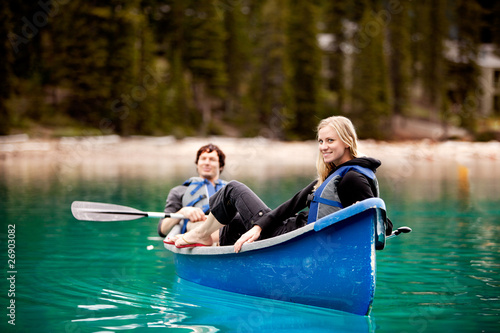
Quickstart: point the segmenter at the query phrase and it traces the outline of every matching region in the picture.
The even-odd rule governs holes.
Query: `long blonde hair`
[[[348,118],[341,116],[333,116],[322,120],[317,126],[317,134],[323,127],[330,126],[335,129],[341,141],[347,145],[348,145],[350,154],[352,158],[360,157],[359,156],[356,131],[352,123]],[[321,154],[318,154],[317,162],[316,165],[318,177],[318,181],[315,187],[316,190],[326,179],[331,172],[336,166],[332,163],[325,163]]]

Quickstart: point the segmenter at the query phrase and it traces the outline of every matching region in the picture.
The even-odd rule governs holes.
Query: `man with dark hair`
[[[225,163],[225,155],[220,148],[213,144],[209,144],[202,147],[197,151],[195,163],[197,167],[198,177],[192,177],[182,184],[171,189],[166,200],[165,212],[182,214],[186,217],[182,227],[182,233],[190,229],[194,223],[204,221],[206,215],[209,211],[209,197],[227,184],[227,182],[218,178],[223,170]],[[159,220],[158,229],[159,236],[165,237],[172,228],[182,220],[169,217]]]

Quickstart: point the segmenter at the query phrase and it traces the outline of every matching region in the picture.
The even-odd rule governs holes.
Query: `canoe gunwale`
[[[243,245],[241,249],[240,253],[264,249],[284,243],[302,235],[313,231],[318,232],[328,227],[345,220],[345,219],[359,214],[370,209],[381,209],[385,211],[385,204],[381,198],[370,198],[338,211],[322,218],[315,222],[298,229],[285,234]],[[233,245],[223,246],[215,246],[184,248],[178,248],[170,244],[164,244],[166,249],[174,253],[189,255],[213,255],[234,254],[234,249]],[[168,236],[173,236],[170,232]]]

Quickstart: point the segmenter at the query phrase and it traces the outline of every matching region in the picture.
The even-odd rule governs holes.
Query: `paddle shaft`
[[[149,218],[165,218],[170,217],[168,218],[185,219],[186,217],[184,215],[175,213],[169,213],[151,212],[147,212]]]
[[[175,213],[153,212],[131,212],[109,211],[103,211],[89,210],[89,212],[97,213],[102,214],[123,215],[137,215],[137,218],[143,217],[154,218],[170,218],[183,219],[187,218],[184,215]],[[82,210],[80,211],[84,211],[86,210]]]

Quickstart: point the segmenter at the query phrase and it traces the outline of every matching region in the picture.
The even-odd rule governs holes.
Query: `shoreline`
[[[178,140],[173,137],[121,137],[116,135],[89,137],[64,137],[57,139],[31,139],[26,135],[14,135],[0,138],[0,167],[8,174],[38,173],[43,174],[43,170],[69,174],[87,173],[94,174],[99,173],[103,174],[120,172],[131,175],[149,173],[153,177],[166,174],[191,174],[194,170],[194,161],[196,152],[200,146],[209,143],[217,144],[226,153],[226,166],[224,173],[227,178],[254,177],[272,177],[284,174],[299,175],[314,175],[317,155],[317,144],[315,140],[296,142],[275,141],[263,138],[242,138],[214,137],[200,138],[192,137]],[[390,142],[360,140],[358,149],[365,155],[379,159],[383,162],[383,170],[392,175],[410,173],[415,176],[419,169],[439,166],[445,168],[451,165],[463,165],[469,168],[489,168],[493,166],[493,170],[482,170],[477,172],[493,172],[500,175],[500,141],[476,142],[454,141],[436,142],[429,140]]]

